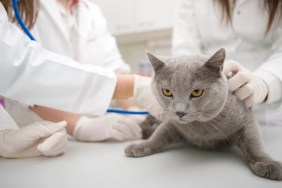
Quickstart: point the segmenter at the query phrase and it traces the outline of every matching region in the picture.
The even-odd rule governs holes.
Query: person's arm
[[[31,107],[31,110],[34,112],[43,119],[49,121],[53,122],[66,121],[67,123],[66,129],[68,134],[73,136],[73,132],[76,124],[79,119],[80,119],[81,115],[73,113],[67,112],[62,111],[46,107],[40,106],[34,105],[36,106]]]
[[[281,105],[282,101],[282,63],[282,20],[277,14],[276,20],[273,24],[272,28],[267,35],[271,35],[272,44],[271,49],[273,52],[269,57],[266,62],[253,72],[251,72],[238,63],[234,61],[226,61],[224,67],[224,71],[227,76],[231,73],[233,74],[229,81],[229,88],[239,99],[244,100],[247,106],[252,106],[256,104],[266,105],[274,107],[277,107]]]
[[[120,100],[128,99],[129,98],[133,96],[134,87],[135,77],[134,75],[117,75],[117,81],[113,96],[113,99]]]
[[[134,101],[138,104],[138,106],[142,107],[148,110],[152,115],[157,116],[162,113],[162,109],[155,98],[153,92],[151,88],[151,78],[144,77],[135,75],[117,75],[117,82],[114,94],[112,99],[127,99],[133,96]],[[67,132],[71,135],[73,134],[73,131],[78,120],[81,116],[77,114],[69,113],[44,107],[33,106],[32,110],[44,119],[51,121],[60,121],[64,120],[68,122]]]
[[[97,66],[82,65],[70,59],[45,50],[37,43],[29,40],[15,25],[9,22],[4,8],[0,4],[0,45],[1,53],[0,86],[0,94],[5,97],[17,100],[29,104],[35,104],[83,114],[90,114],[99,115],[104,114],[113,96],[121,97],[122,95],[118,94],[121,86],[117,86],[117,90],[114,95],[117,79],[113,71],[107,70]],[[123,91],[122,93],[129,93],[132,97],[132,92]]]
[[[43,119],[46,120],[54,122],[62,121],[66,121],[67,125],[66,129],[68,134],[73,135],[73,132],[76,124],[79,119],[80,119],[81,115],[74,113],[67,112],[42,106],[35,105],[30,109],[33,111]],[[113,99],[122,100],[127,99],[133,96],[134,80],[134,75],[117,75],[117,82],[115,90],[113,95]]]
[[[195,54],[200,54],[202,50],[201,49],[201,39],[198,32],[195,15],[195,10],[194,1],[192,0],[178,0],[177,3],[176,10],[176,14],[173,28],[172,47],[172,54],[175,55],[181,55],[186,54],[184,55]]]
[[[279,18],[279,22],[274,22],[272,23],[274,24],[272,30],[269,31],[272,36],[272,44],[271,49],[273,52],[264,64],[254,71],[254,74],[264,81],[266,83],[268,90],[268,94],[266,99],[263,104],[267,104],[277,106],[281,105],[282,101],[282,47],[282,20],[280,14],[276,14],[276,21],[278,21]],[[275,27],[275,24],[279,24],[277,25]]]
[[[102,61],[101,63],[103,67],[112,70],[116,73],[121,74],[129,74],[130,72],[130,68],[128,64],[124,62],[123,58],[119,51],[116,41],[114,37],[108,30],[107,26],[107,22],[102,13],[101,9],[93,2],[87,2],[89,3],[87,7],[89,10],[89,15],[91,19],[95,22],[95,25],[93,25],[92,32],[94,32],[97,36],[95,41],[92,41],[92,43],[97,45],[102,43],[105,45],[100,45],[99,49],[101,53],[99,53],[100,59]],[[117,100],[117,106],[123,109],[137,108],[137,106],[134,102],[127,100]],[[85,53],[85,55],[90,55],[87,53]]]

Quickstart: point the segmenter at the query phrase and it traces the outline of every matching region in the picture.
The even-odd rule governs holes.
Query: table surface
[[[221,151],[211,151],[199,149],[188,145],[181,145],[175,146],[163,152],[150,156],[142,158],[126,158],[123,152],[124,148],[132,142],[122,143],[84,143],[71,140],[70,141],[64,155],[52,158],[42,157],[19,159],[0,159],[0,187],[3,188],[100,188],[130,188],[183,188],[181,187],[200,188],[212,187],[221,188],[245,187],[252,188],[282,188],[282,181],[275,181],[261,178],[253,174],[247,166],[245,161],[240,152],[235,149],[228,149]],[[269,127],[262,127],[262,132],[264,139],[266,150],[274,159],[282,161],[282,127]]]

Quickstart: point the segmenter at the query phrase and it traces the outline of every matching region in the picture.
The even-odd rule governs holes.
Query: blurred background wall
[[[156,54],[165,56],[170,55],[172,28],[174,17],[174,12],[176,0],[91,0],[99,5],[108,23],[108,28],[110,31],[116,38],[119,48],[124,60],[131,66],[133,73],[139,73],[144,75],[149,74],[150,65],[147,64],[146,54],[146,50]]]

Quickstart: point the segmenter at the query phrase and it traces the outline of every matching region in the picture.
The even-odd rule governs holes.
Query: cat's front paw
[[[152,153],[152,149],[148,147],[144,147],[142,144],[132,144],[125,148],[125,155],[128,157],[143,157],[149,155],[153,154]]]
[[[265,161],[267,162],[261,161],[263,162],[258,162],[252,165],[251,166],[252,171],[259,176],[264,177],[269,179],[278,180],[282,180],[282,164],[280,162],[274,161]]]

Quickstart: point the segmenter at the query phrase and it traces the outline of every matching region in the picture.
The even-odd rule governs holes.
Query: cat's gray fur
[[[199,55],[191,56],[167,57],[157,57],[152,54],[148,53],[147,54],[155,72],[152,87],[157,99],[164,110],[161,116],[162,122],[149,139],[140,144],[132,144],[125,149],[126,156],[131,157],[142,157],[156,153],[165,148],[167,146],[185,140],[199,147],[204,148],[212,149],[230,145],[237,145],[244,155],[253,173],[266,178],[278,180],[282,179],[282,164],[273,160],[265,153],[260,132],[258,123],[254,118],[250,110],[245,107],[244,103],[236,98],[233,94],[228,91],[227,81],[222,72],[223,63],[225,58],[225,49],[220,49],[212,56]],[[191,92],[196,89],[204,89],[204,93],[201,97],[195,98],[190,97]],[[162,94],[162,89],[168,89],[173,92],[173,97],[167,97]]]

